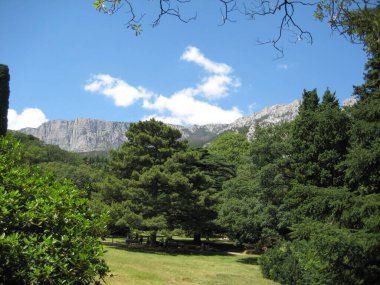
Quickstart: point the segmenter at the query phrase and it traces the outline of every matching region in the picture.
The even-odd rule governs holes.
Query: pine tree
[[[119,178],[131,178],[133,173],[137,174],[141,173],[155,165],[162,165],[173,153],[187,149],[187,142],[183,140],[180,140],[182,134],[177,130],[168,126],[161,122],[152,119],[148,121],[142,121],[130,124],[126,134],[127,141],[122,146],[120,150],[111,152],[111,168]]]

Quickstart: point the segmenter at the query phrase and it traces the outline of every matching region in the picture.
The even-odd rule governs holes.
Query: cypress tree
[[[298,183],[307,184],[318,185],[320,170],[318,164],[318,156],[317,147],[315,143],[316,132],[318,124],[317,111],[319,107],[319,100],[316,89],[309,91],[304,90],[302,103],[299,109],[299,113],[293,125],[292,138],[292,146],[293,150],[292,159],[295,177]]]
[[[347,152],[348,139],[349,119],[346,113],[340,109],[339,102],[336,97],[334,92],[332,94],[328,88],[324,94],[323,99],[317,114],[318,124],[316,130],[316,136],[314,140],[318,155],[318,165],[320,170],[318,186],[327,187],[343,185],[343,172],[338,165],[344,160]]]
[[[10,81],[9,69],[7,65],[0,64],[0,137],[5,136],[5,135],[7,131],[7,126],[8,122],[7,119],[7,115],[9,104],[9,96],[10,92],[9,87],[9,79]]]
[[[316,111],[319,105],[319,100],[316,89],[314,89],[310,91],[304,90],[303,95],[302,103],[300,107],[300,113],[308,111]]]

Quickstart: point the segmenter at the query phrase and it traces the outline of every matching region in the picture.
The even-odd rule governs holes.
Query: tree
[[[168,172],[166,166],[167,161],[176,153],[186,150],[187,146],[187,141],[180,141],[181,135],[179,131],[168,126],[161,122],[152,119],[150,120],[131,124],[126,134],[127,140],[123,145],[119,151],[115,151],[111,153],[111,170],[118,178],[122,180],[126,187],[126,198],[122,203],[128,206],[122,219],[128,221],[130,228],[140,230],[149,231],[151,245],[155,245],[157,231],[172,228],[173,223],[172,214],[175,210],[174,204],[177,203],[178,193],[181,188],[183,192],[188,191],[191,186],[186,178],[176,171],[175,173]]]
[[[327,89],[324,94],[322,104],[318,103],[319,99],[316,90],[310,91],[304,91],[303,100],[299,110],[299,115],[296,119],[294,125],[292,144],[293,145],[292,162],[295,175],[297,182],[303,184],[309,184],[319,186],[337,186],[343,184],[343,174],[337,165],[344,160],[347,150],[348,138],[349,120],[345,112],[340,109],[339,104],[335,96]]]
[[[129,124],[130,125],[126,133],[127,140],[122,146],[120,150],[111,152],[111,168],[118,177],[128,179],[135,173],[136,175],[141,173],[155,165],[161,165],[174,153],[183,150],[187,148],[187,142],[179,139],[181,138],[181,133],[177,130],[168,126],[161,122],[151,119],[152,120]]]
[[[177,190],[177,195],[176,208],[172,224],[188,233],[193,235],[195,243],[201,243],[201,236],[209,236],[219,229],[215,223],[217,216],[217,210],[221,188],[224,181],[231,177],[231,165],[227,165],[211,155],[206,150],[189,150],[185,152],[176,153],[165,165],[168,172],[183,178],[188,184],[187,188],[182,187]]]
[[[8,122],[7,119],[9,103],[9,94],[10,96],[9,83],[10,79],[9,70],[8,66],[1,64],[0,65],[0,137],[5,136],[7,129]]]
[[[21,155],[19,144],[10,135],[0,139],[0,280],[0,284],[90,284],[106,275],[108,269],[102,257],[103,251],[100,238],[104,236],[104,220],[92,212],[89,207],[89,201],[82,196],[86,196],[69,182],[58,182],[51,177],[41,173],[38,169],[21,163],[20,159]]]
[[[314,132],[315,143],[313,149],[320,154],[313,164],[323,170],[338,171],[338,183],[333,179],[315,181],[311,179],[297,180],[304,185],[294,184],[286,196],[282,208],[285,219],[289,221],[290,234],[289,241],[279,243],[278,246],[268,251],[261,260],[262,268],[264,275],[285,284],[379,284],[378,278],[380,270],[379,264],[380,242],[379,226],[380,222],[379,163],[379,121],[380,117],[379,92],[380,80],[379,73],[379,8],[362,12],[353,12],[346,24],[346,28],[353,36],[363,39],[370,58],[366,66],[365,84],[355,87],[355,93],[359,98],[359,102],[347,111],[352,122],[352,127],[347,129],[346,118],[334,127],[331,123],[341,116],[336,101],[330,92],[326,92],[322,103],[316,112],[318,125]],[[335,163],[335,168],[330,168],[320,156],[325,153],[331,154],[332,149],[339,159],[331,159],[334,155],[326,155]],[[296,134],[299,144],[303,138]],[[308,145],[313,145],[307,136]],[[343,125],[343,130],[338,129]],[[311,186],[318,185],[323,187]]]
[[[128,139],[120,150],[112,153],[111,166],[111,172],[116,174],[118,183],[102,183],[98,195],[102,195],[102,199],[110,208],[113,228],[126,227],[130,229],[150,232],[150,245],[155,245],[157,232],[169,232],[175,229],[181,229],[194,236],[194,241],[199,242],[202,235],[210,235],[216,228],[214,221],[217,215],[218,193],[221,188],[221,184],[235,173],[232,165],[226,163],[215,156],[210,155],[207,150],[192,150],[188,148],[187,141],[180,141],[180,132],[158,121],[152,120],[131,125],[126,134]]]
[[[228,132],[219,136],[210,143],[207,148],[212,155],[217,155],[223,157],[227,161],[236,165],[240,163],[243,155],[245,155],[248,150],[249,143],[245,135],[233,132]]]
[[[249,156],[250,160],[238,168],[237,176],[226,182],[223,187],[222,205],[219,210],[219,221],[227,230],[229,237],[240,243],[246,242],[255,244],[260,250],[262,246],[270,246],[274,244],[286,233],[286,229],[281,223],[280,205],[290,186],[289,156],[290,123],[277,126],[270,126],[266,128],[257,128],[253,139],[250,146]]]
[[[380,31],[379,19],[380,15],[380,6],[375,9],[369,10],[363,15],[355,12],[352,16],[352,21],[348,22],[348,28],[349,32],[363,39],[366,48],[369,55],[369,59],[366,65],[366,72],[364,76],[365,81],[364,84],[355,87],[354,93],[359,99],[358,103],[351,108],[350,112],[353,119],[353,125],[350,134],[350,146],[346,161],[342,164],[346,171],[345,178],[346,182],[353,191],[360,189],[364,193],[379,193],[379,188],[380,180],[379,176],[380,168],[380,86],[380,43],[379,39]]]
[[[344,174],[339,165],[346,157],[349,137],[348,133],[350,126],[350,122],[346,112],[340,109],[336,96],[327,89],[323,96],[321,104],[317,113],[318,124],[316,130],[315,143],[317,147],[318,157],[318,163],[320,171],[319,185],[324,187],[335,186],[343,186],[344,182],[343,178]]]
[[[316,89],[310,91],[304,90],[302,103],[299,109],[299,114],[295,120],[292,141],[293,152],[292,155],[293,165],[296,179],[300,183],[310,183],[317,184],[319,179],[318,180],[319,171],[317,163],[318,155],[315,142],[316,130],[318,124],[316,111],[318,110],[319,100]]]

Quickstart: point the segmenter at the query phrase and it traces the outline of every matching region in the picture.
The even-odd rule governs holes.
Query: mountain
[[[33,135],[48,144],[58,145],[63,149],[75,152],[93,152],[106,151],[112,149],[117,149],[125,140],[125,133],[130,123],[124,122],[111,122],[94,119],[84,119],[80,118],[72,121],[56,120],[49,121],[36,128],[25,128],[20,131],[26,134]],[[195,146],[202,146],[224,132],[231,131],[246,133],[248,138],[252,138],[255,128],[257,124],[264,126],[271,124],[278,124],[282,122],[291,121],[296,117],[301,102],[298,99],[289,104],[284,104],[274,105],[266,108],[249,116],[240,118],[230,124],[221,124],[195,125],[190,127],[171,125],[182,133],[183,138],[188,140],[190,145]]]
[[[125,133],[130,123],[118,122],[109,122],[100,120],[80,118],[72,121],[58,120],[49,121],[36,128],[25,128],[19,131],[32,135],[38,138],[48,144],[58,145],[61,149],[77,152],[84,152],[103,151],[113,149],[117,149],[125,140]]]

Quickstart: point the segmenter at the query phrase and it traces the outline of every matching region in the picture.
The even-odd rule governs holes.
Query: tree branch
[[[326,19],[333,31],[337,31],[341,34],[349,37],[354,42],[363,40],[354,38],[356,34],[350,32],[347,28],[347,22],[354,11],[362,11],[367,9],[376,7],[380,0],[310,0],[278,0],[214,0],[221,4],[220,11],[222,18],[221,26],[228,22],[235,22],[230,17],[233,12],[237,11],[253,20],[258,16],[281,15],[280,24],[278,28],[278,33],[273,39],[266,41],[259,41],[259,44],[270,44],[283,56],[283,49],[280,44],[285,32],[290,32],[294,37],[296,42],[305,40],[312,44],[313,40],[312,34],[298,23],[294,17],[297,7],[307,6],[311,6],[315,7],[314,16],[321,21]],[[132,29],[138,36],[142,30],[141,21],[145,14],[144,13],[137,17],[134,8],[135,2],[132,0],[93,0],[95,8],[99,11],[109,15],[111,15],[119,11],[124,5],[128,7],[128,12],[129,18],[127,23],[127,27]],[[150,0],[150,2],[158,4],[158,11],[157,15],[152,23],[153,28],[158,26],[164,16],[173,16],[179,19],[182,23],[187,23],[197,18],[197,13],[193,16],[188,18],[184,18],[181,13],[180,6],[192,2],[192,0]]]

